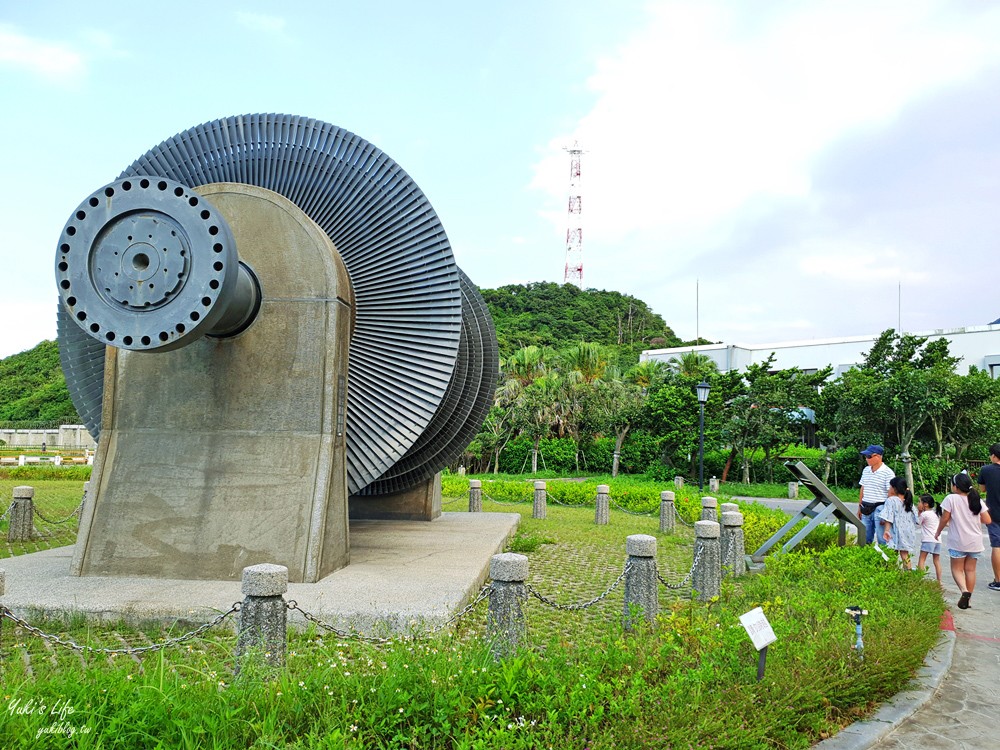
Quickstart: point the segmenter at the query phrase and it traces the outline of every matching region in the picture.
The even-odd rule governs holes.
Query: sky
[[[445,227],[459,265],[479,287],[565,279],[570,160],[565,149],[577,141],[582,149],[583,286],[632,294],[647,303],[683,339],[752,343],[867,335],[892,327],[914,332],[989,324],[1000,315],[1000,171],[1000,4],[975,0],[766,0],[750,3],[733,0],[553,0],[373,2],[74,2],[0,0],[0,358],[55,337],[56,295],[53,266],[58,233],[80,201],[161,141],[198,124],[237,113],[274,112],[308,116],[348,129],[379,147],[408,172],[430,201]]]

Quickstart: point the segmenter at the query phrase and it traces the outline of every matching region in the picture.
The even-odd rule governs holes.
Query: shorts
[[[921,542],[920,551],[923,552],[935,555],[940,555],[942,546],[940,542]]]
[[[978,559],[981,553],[979,552],[969,552],[957,550],[949,549],[949,556],[953,559],[969,558]]]
[[[991,546],[994,548],[1000,548],[1000,520],[986,525]]]

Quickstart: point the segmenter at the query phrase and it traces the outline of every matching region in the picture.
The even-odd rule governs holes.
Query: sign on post
[[[762,609],[758,607],[739,617],[741,623],[751,639],[754,646],[759,652],[757,680],[762,680],[765,668],[767,647],[776,640],[776,636]]]

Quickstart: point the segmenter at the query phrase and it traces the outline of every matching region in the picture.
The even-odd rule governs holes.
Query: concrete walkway
[[[984,539],[987,550],[980,558],[977,568],[977,581],[969,610],[957,609],[959,592],[951,577],[947,555],[942,555],[942,579],[951,616],[946,615],[943,624],[946,628],[952,621],[956,637],[951,666],[935,694],[926,703],[880,741],[876,747],[897,750],[981,750],[997,746],[1000,720],[1000,591],[990,591],[986,585],[993,580],[988,540]]]

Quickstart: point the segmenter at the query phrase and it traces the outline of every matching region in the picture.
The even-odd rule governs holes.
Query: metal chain
[[[305,619],[328,631],[333,633],[339,637],[347,639],[351,638],[375,644],[387,644],[392,643],[393,639],[347,632],[339,629],[323,621],[314,615],[302,609],[294,599],[285,603],[288,609],[297,611],[303,615]],[[463,617],[483,601],[488,598],[489,586],[483,586],[476,598],[452,616],[440,624],[426,630],[418,635],[402,635],[398,640],[413,640],[430,637],[453,624]]]
[[[16,502],[12,502],[5,512],[0,516],[0,521],[2,521],[7,518],[7,517],[16,505]]]
[[[491,502],[502,505],[516,505],[523,504],[527,502],[532,502],[533,498],[529,501],[522,500],[510,501],[500,501],[485,493],[483,493],[483,497]]]
[[[561,506],[565,507],[578,508],[591,507],[584,503],[568,503],[562,502],[553,496],[551,496],[546,490],[546,501],[550,500],[554,503]]]
[[[674,509],[674,517],[678,520],[684,525],[690,528],[694,528],[694,523],[686,521],[681,515],[677,509],[675,504]]]
[[[556,609],[572,611],[585,609],[598,603],[604,599],[622,582],[632,566],[630,561],[625,566],[621,574],[611,586],[603,593],[587,602],[575,604],[561,604],[539,593],[529,584],[525,581],[525,587],[530,594],[543,603]]]
[[[656,509],[651,509],[650,511],[642,512],[637,512],[629,510],[621,506],[614,501],[609,499],[610,504],[619,510],[629,515],[635,516],[648,517],[653,515],[656,511]]]
[[[684,578],[677,584],[671,584],[662,577],[657,567],[656,574],[658,579],[665,587],[671,590],[677,590],[687,588],[700,559],[704,545],[698,547],[691,568]]]
[[[60,520],[53,520],[45,517],[38,509],[33,503],[33,509],[34,515],[44,522],[51,524],[60,524],[68,522],[79,515],[83,508],[85,500],[81,502],[71,514],[65,518]]]
[[[220,623],[230,615],[240,611],[241,603],[236,601],[228,611],[222,613],[212,620],[185,634],[162,642],[139,647],[121,648],[98,648],[85,645],[80,645],[71,640],[65,640],[57,636],[45,633],[17,616],[7,608],[0,605],[0,618],[5,617],[26,630],[47,641],[80,652],[86,652],[106,654],[126,654],[133,655],[156,651],[187,641],[200,635],[204,632]]]

